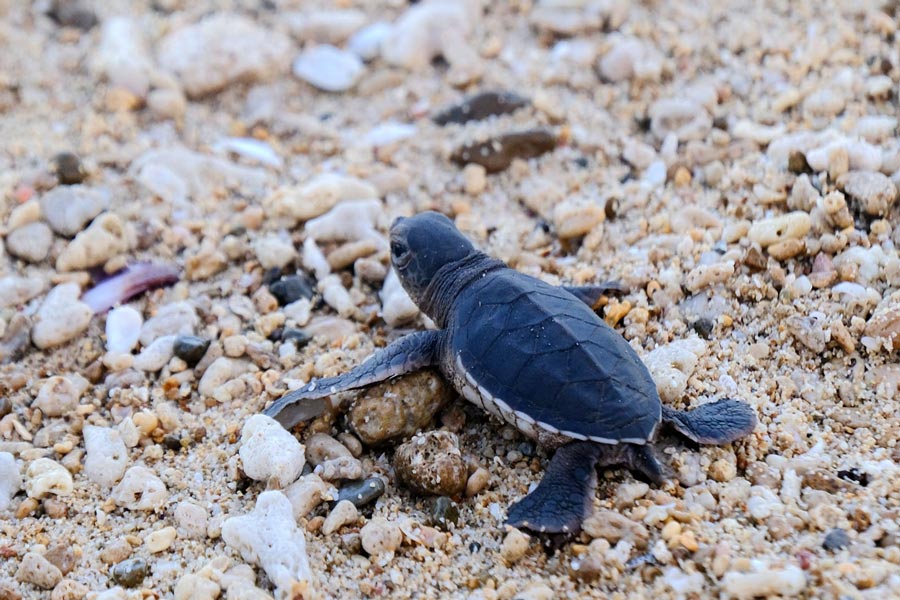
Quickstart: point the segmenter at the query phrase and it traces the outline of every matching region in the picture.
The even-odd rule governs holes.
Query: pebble
[[[183,205],[188,196],[198,200],[208,198],[212,190],[227,189],[240,189],[262,194],[267,177],[266,170],[242,166],[222,158],[188,150],[182,147],[172,147],[149,150],[132,162],[129,170],[138,181],[153,193],[176,206]]]
[[[650,537],[649,531],[643,524],[628,518],[618,511],[608,510],[597,510],[583,522],[583,530],[592,538],[606,540],[612,544],[616,544],[621,540],[626,540],[637,547],[645,547]]]
[[[314,274],[317,279],[322,280],[326,278],[331,272],[330,265],[321,250],[316,243],[315,239],[309,237],[304,241],[302,253],[302,261],[303,267]]]
[[[432,423],[436,414],[454,397],[454,393],[444,379],[435,371],[428,369],[371,386],[365,389],[347,413],[347,420],[352,430],[366,446],[376,446],[392,440],[408,437],[425,428]]]
[[[612,45],[611,49],[600,59],[598,66],[599,73],[604,80],[612,82],[618,82],[632,79],[651,82],[659,80],[662,73],[664,57],[655,47],[638,38],[627,36],[614,35],[610,41]]]
[[[229,152],[237,155],[245,159],[276,169],[281,169],[284,165],[284,161],[280,155],[274,150],[270,144],[264,141],[253,138],[243,137],[226,137],[214,147],[221,152]]]
[[[364,525],[360,531],[360,538],[363,549],[371,556],[390,555],[396,551],[400,546],[402,542],[402,532],[397,524],[389,521],[383,517],[373,517],[369,522]]]
[[[48,458],[40,458],[30,463],[26,470],[25,487],[28,498],[41,499],[51,494],[58,496],[67,496],[72,494],[74,485],[70,472],[60,464]]]
[[[176,75],[189,96],[195,98],[219,91],[229,85],[236,82],[252,83],[266,81],[286,71],[292,51],[292,43],[284,34],[261,27],[246,17],[235,14],[219,12],[207,17],[200,21],[169,33],[159,43],[158,58],[160,66]]]
[[[202,359],[210,345],[210,340],[191,335],[178,335],[173,342],[173,351],[174,355],[185,362],[187,366],[192,368]]]
[[[37,321],[32,328],[31,333],[33,343],[42,350],[63,344],[75,338],[86,330],[93,315],[93,311],[85,304],[77,299],[81,294],[80,286],[76,283],[63,283],[55,287],[50,291],[37,312]]]
[[[123,88],[138,98],[145,99],[149,90],[154,69],[143,34],[144,30],[136,20],[122,15],[104,19],[99,43],[94,60],[94,68],[104,75],[112,88]]]
[[[712,119],[705,107],[696,101],[685,98],[668,98],[658,100],[650,106],[649,115],[651,121],[650,128],[652,132],[659,140],[663,140],[671,133],[677,136],[678,141],[704,140],[712,129]]]
[[[113,489],[110,497],[117,505],[133,511],[152,511],[163,507],[168,500],[169,495],[166,487],[162,480],[150,469],[144,466],[133,466],[126,471],[121,481]]]
[[[459,103],[448,107],[436,113],[432,118],[433,122],[442,126],[453,123],[460,124],[487,119],[492,116],[507,114],[514,112],[530,103],[528,99],[512,92],[487,91],[476,94],[465,99]]]
[[[415,318],[420,312],[418,307],[403,287],[395,271],[391,268],[385,277],[382,289],[379,295],[382,302],[382,316],[387,324],[394,327],[407,323]]]
[[[447,496],[439,496],[435,501],[430,512],[430,521],[432,525],[447,530],[450,524],[458,525],[460,519],[459,506]]]
[[[299,274],[294,275],[283,277],[269,285],[269,289],[272,294],[278,301],[279,305],[286,306],[302,299],[311,300],[315,294],[314,285],[306,275]]]
[[[366,14],[360,10],[348,9],[334,9],[330,10],[315,10],[298,13],[289,13],[284,15],[293,36],[301,42],[314,42],[320,44],[340,44],[346,41],[366,24],[367,20]]]
[[[326,213],[339,203],[351,200],[366,200],[379,198],[378,190],[372,185],[354,177],[333,173],[322,173],[300,187],[281,187],[265,202],[271,204],[276,213],[294,218],[298,221],[307,221]]]
[[[364,27],[352,35],[347,42],[347,48],[358,56],[364,61],[369,62],[379,57],[382,51],[382,43],[391,31],[391,25],[384,22],[376,22]]]
[[[839,528],[833,528],[826,535],[823,542],[823,549],[830,551],[838,551],[850,545],[851,541],[846,531]]]
[[[148,372],[155,372],[161,370],[171,359],[174,355],[174,343],[177,338],[173,335],[165,335],[157,338],[140,352],[134,359],[133,365],[135,369]]]
[[[348,291],[343,285],[340,276],[332,274],[327,276],[319,281],[318,285],[318,289],[326,303],[331,307],[342,317],[346,318],[354,315],[357,309],[355,304]]]
[[[137,345],[143,323],[143,318],[140,312],[129,306],[121,306],[113,309],[107,314],[105,331],[106,335],[106,347],[108,352],[119,354],[128,353]]]
[[[120,537],[114,539],[107,543],[99,555],[101,561],[109,566],[120,562],[128,558],[131,554],[133,549],[130,543],[125,539]]]
[[[490,480],[490,472],[486,469],[479,467],[468,478],[466,485],[465,493],[467,497],[474,497],[486,488]]]
[[[318,241],[349,241],[369,239],[376,240],[380,247],[385,247],[384,237],[378,233],[376,228],[386,219],[383,207],[379,200],[362,200],[347,201],[337,205],[326,213],[307,222],[305,228],[307,234]],[[321,278],[317,272],[316,277]]]
[[[296,259],[298,254],[289,237],[285,235],[271,234],[254,239],[252,246],[258,261],[264,269],[283,268]]]
[[[83,432],[86,455],[84,466],[85,475],[92,481],[103,487],[112,486],[123,477],[129,461],[129,455],[125,445],[116,429],[86,425]]]
[[[729,261],[720,263],[707,265],[701,265],[691,270],[687,275],[684,281],[684,285],[690,292],[695,293],[709,286],[725,283],[734,273],[734,261]]]
[[[771,596],[790,597],[799,595],[807,588],[807,580],[802,568],[795,566],[789,566],[782,569],[768,569],[764,571],[753,573],[744,573],[732,572],[726,573],[722,581],[722,591],[729,597],[741,599],[750,599],[756,597]]]
[[[706,343],[700,338],[695,336],[666,344],[655,349],[642,358],[656,383],[660,398],[665,402],[670,403],[678,401],[683,396],[689,378],[693,372],[700,357],[706,350]]]
[[[557,144],[557,138],[553,133],[545,129],[534,129],[530,130],[509,133],[481,142],[476,142],[465,144],[454,152],[450,157],[452,161],[461,166],[472,163],[482,165],[488,173],[496,173],[507,169],[515,159],[529,159],[538,157],[555,149]]]
[[[177,533],[175,527],[168,526],[148,534],[144,539],[144,544],[150,553],[157,553],[165,551],[169,549],[175,541]]]
[[[183,92],[179,89],[168,89],[162,88],[153,90],[148,93],[146,101],[148,109],[156,116],[162,119],[173,119],[177,120],[182,119],[187,109],[187,101]],[[183,196],[183,191],[175,193]],[[174,185],[178,186],[177,181]]]
[[[59,569],[39,554],[32,552],[27,552],[22,558],[15,576],[18,581],[31,584],[43,589],[49,590],[53,588],[62,580],[63,576]]]
[[[269,578],[277,587],[277,597],[282,597],[298,585],[310,585],[313,579],[306,552],[305,534],[297,527],[290,502],[280,491],[265,491],[260,494],[253,510],[250,514],[232,517],[226,520],[222,527],[222,537],[226,544],[238,552],[248,562],[261,566]]]
[[[58,568],[63,576],[67,575],[77,566],[77,561],[74,550],[70,544],[64,542],[51,545],[44,554],[44,558]]]
[[[456,69],[477,69],[477,55],[473,57],[474,51],[469,46],[468,37],[480,13],[474,6],[464,2],[456,2],[452,0],[433,0],[411,6],[398,18],[381,43],[382,57],[389,65],[398,66],[411,70],[421,70],[427,68],[435,57],[442,56]]]
[[[50,417],[67,416],[77,408],[81,397],[88,385],[84,379],[77,375],[67,377],[55,376],[47,379],[42,385],[32,406],[41,410],[44,415]]]
[[[55,586],[50,596],[50,600],[82,600],[88,594],[90,590],[86,585],[71,579],[63,579]]]
[[[386,489],[384,481],[382,478],[376,476],[367,478],[357,482],[346,483],[340,490],[337,497],[337,501],[346,500],[352,501],[357,508],[361,508],[373,502],[383,495]]]
[[[316,474],[311,473],[302,477],[284,489],[283,492],[291,504],[295,521],[307,517],[322,501],[333,496],[333,488],[325,482]]]
[[[13,497],[18,493],[22,486],[22,479],[17,465],[14,456],[7,452],[0,452],[0,513],[5,512],[11,505]]]
[[[0,278],[0,308],[8,308],[23,304],[43,292],[47,284],[40,277],[21,277],[13,275],[9,275],[4,277]]]
[[[886,215],[895,202],[898,194],[898,190],[893,181],[882,173],[875,172],[853,171],[840,176],[836,183],[846,194],[857,201],[865,213],[874,216],[882,216]]]
[[[176,506],[174,510],[174,518],[177,525],[179,535],[190,539],[201,540],[205,538],[209,521],[209,513],[203,506],[191,501],[181,501]]]
[[[557,236],[563,240],[581,237],[589,233],[605,219],[604,208],[598,203],[590,201],[566,200],[553,207],[553,221]]]
[[[465,461],[459,451],[457,435],[444,431],[431,431],[417,435],[397,448],[394,455],[394,467],[399,478],[412,490],[422,494],[445,496],[454,496],[463,492],[466,486],[468,473]]]
[[[127,250],[129,246],[129,236],[125,225],[117,215],[110,213],[106,213],[96,218],[87,229],[77,234],[75,238],[67,245],[57,258],[56,267],[57,271],[69,271],[80,270],[100,265]]]
[[[56,23],[63,27],[74,27],[82,30],[87,31],[94,27],[98,22],[97,16],[90,7],[77,0],[53,0],[48,10],[47,15],[53,19]]]
[[[487,170],[481,165],[472,163],[466,165],[463,169],[463,184],[465,192],[472,196],[478,196],[484,192],[487,186]]]
[[[221,587],[219,583],[198,575],[189,573],[182,576],[176,585],[174,591],[175,600],[215,600],[220,597],[221,591]],[[237,598],[238,594],[233,594],[229,590],[229,597],[233,595]],[[246,594],[245,599],[250,597]]]
[[[142,327],[139,340],[142,346],[147,347],[155,340],[163,336],[180,335],[192,335],[201,322],[193,306],[188,300],[167,304],[159,308],[155,315],[145,321]]]
[[[752,225],[748,233],[749,239],[765,248],[777,243],[793,239],[800,239],[806,236],[811,227],[811,220],[808,213],[801,211],[797,211],[786,214],[758,221]]]
[[[365,71],[365,67],[361,59],[353,52],[340,49],[328,44],[320,44],[304,50],[295,60],[292,67],[292,74],[320,90],[331,92],[342,92],[351,89],[359,80]]]
[[[107,208],[109,201],[108,195],[105,191],[101,191],[80,185],[57,187],[43,195],[40,200],[41,211],[43,218],[54,232],[62,236],[71,237],[82,231],[85,225]]]
[[[150,568],[147,562],[141,558],[134,558],[122,561],[112,566],[109,571],[111,580],[117,584],[129,588],[139,587],[150,574]]]
[[[53,239],[53,233],[48,225],[42,222],[34,222],[16,228],[7,235],[5,241],[8,253],[29,263],[38,263],[42,261],[48,256]]]
[[[504,561],[509,565],[514,564],[524,556],[528,549],[530,542],[530,536],[512,527],[505,537],[501,545],[500,554]]]
[[[351,502],[347,500],[342,500],[337,503],[323,523],[322,531],[325,535],[329,535],[347,524],[354,523],[358,518],[359,514],[355,505]]]
[[[305,463],[304,446],[275,420],[265,415],[257,414],[249,418],[244,425],[241,435],[241,446],[239,451],[244,471],[248,477],[258,481],[266,481],[270,487],[284,488],[298,479]]]

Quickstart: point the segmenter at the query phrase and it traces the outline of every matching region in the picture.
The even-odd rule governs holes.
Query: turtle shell
[[[568,292],[510,269],[501,269],[489,273],[464,289],[456,299],[448,326],[448,356],[467,380],[476,385],[485,400],[508,406],[517,416],[534,422],[545,431],[576,439],[589,439],[605,443],[628,442],[642,444],[651,439],[661,418],[661,405],[654,382],[644,364],[630,345],[587,306]]]

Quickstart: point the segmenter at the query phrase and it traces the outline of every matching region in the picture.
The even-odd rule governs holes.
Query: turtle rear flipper
[[[684,436],[700,444],[723,445],[730,443],[750,434],[756,426],[757,420],[754,410],[746,403],[731,399],[725,399],[705,404],[689,411],[681,411],[662,406],[662,419],[671,424]]]
[[[315,380],[284,395],[263,411],[264,414],[277,420],[287,430],[300,422],[317,417],[334,407],[332,403],[323,399],[335,394],[360,388],[436,364],[439,343],[442,338],[442,331],[422,331],[405,336],[376,352],[364,362],[346,373],[332,377]]]
[[[522,528],[544,534],[576,534],[580,531],[582,523],[589,514],[597,482],[596,468],[600,466],[623,465],[631,470],[639,472],[656,484],[665,480],[665,469],[656,458],[651,448],[645,445],[623,444],[614,445],[577,441],[560,447],[553,456],[542,480],[532,492],[511,506],[508,511],[507,524],[517,528]]]

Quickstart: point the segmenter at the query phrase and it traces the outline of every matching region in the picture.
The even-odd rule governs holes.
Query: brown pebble
[[[107,544],[100,554],[100,560],[104,563],[110,565],[118,563],[128,558],[132,552],[132,547],[124,538],[119,538]]]
[[[767,249],[769,255],[777,260],[786,260],[794,257],[802,253],[806,248],[805,240],[795,239],[789,239],[770,245]]]
[[[482,468],[478,468],[467,480],[465,493],[467,497],[473,497],[485,489],[490,479],[490,472],[486,469]]]
[[[61,519],[67,517],[67,505],[63,502],[54,498],[47,498],[43,500],[42,504],[45,514],[54,519]]]
[[[316,516],[309,520],[306,527],[307,532],[312,533],[319,531],[322,527],[326,518],[322,516]]]
[[[485,119],[491,116],[510,113],[529,104],[529,100],[512,92],[497,92],[491,91],[477,94],[466,99],[460,103],[442,110],[433,116],[432,120],[437,124],[442,126],[452,123],[460,124],[472,121]]]
[[[496,173],[504,170],[510,166],[515,159],[528,159],[540,156],[555,149],[557,142],[556,136],[546,129],[533,129],[525,131],[509,133],[483,142],[466,144],[460,148],[451,156],[451,160],[461,166],[471,163],[482,165],[488,173]]]
[[[54,587],[49,600],[81,600],[91,591],[88,587],[81,583],[71,579],[63,579]]]
[[[22,519],[30,515],[37,510],[39,503],[35,498],[27,498],[19,504],[15,513],[16,518]]]
[[[57,567],[64,576],[71,572],[76,567],[76,558],[73,550],[70,544],[57,543],[49,547],[45,553],[44,558]]]
[[[804,153],[798,150],[794,150],[790,152],[788,159],[788,170],[793,173],[798,174],[806,173],[809,174],[813,172],[813,170],[809,164]]]
[[[767,260],[763,254],[755,247],[749,248],[744,257],[743,262],[751,271],[762,271],[766,269],[768,264]]]
[[[569,571],[570,577],[579,581],[586,582],[593,582],[598,580],[602,572],[603,564],[602,557],[590,554],[584,557],[576,559],[571,562]]]
[[[399,477],[407,486],[418,493],[443,496],[455,496],[465,489],[467,481],[467,470],[465,462],[460,453],[456,435],[445,431],[430,431],[416,436],[397,448],[394,457],[394,466]]]
[[[64,185],[72,185],[82,183],[86,177],[87,173],[83,166],[79,157],[73,153],[69,152],[63,152],[56,155],[53,160],[53,168],[60,183]]]

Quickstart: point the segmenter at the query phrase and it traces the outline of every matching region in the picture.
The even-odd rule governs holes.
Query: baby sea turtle
[[[553,534],[575,534],[588,514],[597,480],[596,466],[623,465],[658,483],[664,481],[664,470],[651,447],[664,420],[689,439],[702,444],[727,444],[749,434],[757,424],[754,411],[744,402],[727,399],[706,404],[686,412],[662,406],[650,373],[630,345],[590,308],[607,286],[557,287],[508,268],[506,264],[477,250],[447,217],[433,211],[394,221],[390,234],[392,263],[407,293],[441,329],[410,334],[383,348],[347,373],[317,380],[283,396],[264,412],[288,428],[325,410],[327,396],[368,385],[427,367],[437,367],[465,398],[512,425],[542,445],[557,449],[542,480],[536,489],[508,509],[508,525]]]

